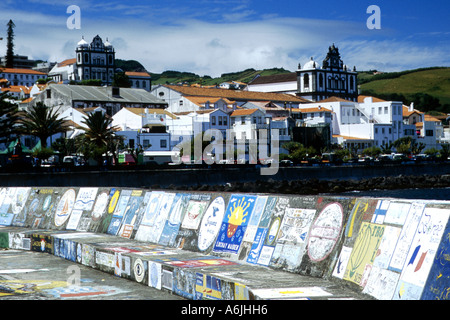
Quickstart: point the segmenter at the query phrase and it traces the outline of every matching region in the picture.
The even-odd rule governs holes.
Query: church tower
[[[78,80],[101,80],[104,85],[111,85],[114,79],[115,61],[115,52],[113,46],[107,41],[104,43],[98,34],[92,41],[90,45],[82,38],[80,42],[78,42],[76,50],[76,60]]]
[[[330,49],[322,63],[322,68],[313,58],[302,67],[300,64],[297,73],[297,80],[298,90],[297,95],[309,100],[316,102],[335,96],[341,98],[352,101],[357,101],[358,94],[357,85],[357,74],[355,66],[352,71],[343,63],[338,49],[334,44],[328,48]]]

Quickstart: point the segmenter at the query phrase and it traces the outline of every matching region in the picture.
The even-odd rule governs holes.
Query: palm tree
[[[102,162],[103,154],[106,153],[111,142],[115,140],[115,133],[116,127],[111,127],[112,119],[101,112],[95,112],[88,115],[82,123],[87,126],[82,129],[86,132],[78,139],[81,143],[85,156],[90,156],[96,160],[99,164]]]
[[[20,121],[21,125],[20,129],[23,134],[27,134],[32,135],[39,138],[43,149],[47,147],[47,139],[52,136],[58,133],[63,133],[67,131],[67,129],[64,124],[65,121],[62,119],[58,119],[59,113],[52,108],[48,107],[44,104],[39,101],[35,106],[25,113],[24,117]]]

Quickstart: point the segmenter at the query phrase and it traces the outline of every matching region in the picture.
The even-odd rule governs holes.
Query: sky
[[[146,1],[62,0],[58,1],[42,0],[1,0],[0,8],[0,55],[5,56],[7,24],[11,18],[15,24],[14,54],[26,55],[30,58],[56,62],[75,57],[75,47],[83,36],[88,43],[97,35],[113,44],[118,59],[139,61],[149,72],[158,73],[168,70],[182,71],[217,77],[224,73],[241,71],[247,69],[283,68],[292,71],[297,70],[299,64],[304,65],[312,58],[321,64],[332,44],[338,47],[345,65],[358,70],[401,71],[425,67],[442,66],[450,67],[450,21],[448,17],[450,2],[442,0],[417,1],[391,0],[351,1],[315,0],[150,0]],[[73,22],[73,12],[66,11],[73,4],[80,9],[79,29],[68,28],[67,21]],[[379,9],[379,15],[367,8],[375,4]],[[368,28],[368,19],[371,25],[378,21],[379,29]]]

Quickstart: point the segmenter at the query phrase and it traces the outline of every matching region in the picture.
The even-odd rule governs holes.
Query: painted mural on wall
[[[188,248],[195,251],[199,250],[197,245],[198,239],[198,230],[204,214],[209,206],[212,197],[210,194],[196,193],[190,196],[185,213],[176,237],[175,242],[177,248],[189,250]]]
[[[130,239],[135,233],[137,229],[138,223],[140,221],[143,212],[142,203],[146,203],[150,197],[150,193],[148,192],[144,194],[142,190],[133,190],[124,213],[117,235],[121,237]]]
[[[256,196],[238,195],[232,195],[229,201],[223,221],[213,250],[216,252],[221,252],[235,254],[239,253],[241,242],[242,244],[243,239],[255,205],[256,200]]]
[[[0,225],[8,226],[12,225],[19,226],[24,226],[28,210],[28,207],[25,206],[28,196],[30,192],[31,188],[27,187],[20,187],[18,188],[4,188],[0,190]]]
[[[448,221],[435,256],[430,272],[421,297],[422,300],[450,300],[450,221]]]
[[[59,229],[64,229],[64,226],[70,217],[72,213],[73,208],[75,204],[76,196],[76,190],[73,188],[66,190],[60,199],[56,207],[56,210],[54,216],[54,225]]]
[[[336,278],[356,284],[361,291],[377,299],[439,299],[444,300],[450,298],[449,281],[450,210],[447,206],[425,201],[413,201],[390,199],[279,196],[211,193],[181,193],[135,189],[97,188],[0,188],[0,225],[5,228],[10,226],[34,228],[34,232],[0,232],[1,246],[17,249],[51,253],[68,260],[110,272],[156,288],[166,289],[190,299],[212,299],[247,298],[251,296],[244,284],[226,280],[212,270],[220,265],[230,267],[239,262],[270,267],[320,277],[328,271]],[[172,255],[178,248],[204,254],[203,258],[176,258]],[[97,235],[90,232],[106,233],[120,237],[116,243],[90,239]],[[141,240],[149,244],[138,246],[131,240]],[[208,274],[200,271],[210,269]]]
[[[435,256],[449,218],[450,210],[446,209],[430,208],[425,208],[420,222],[415,235],[406,260],[406,264],[403,268],[399,282],[395,291],[393,299],[399,299],[416,300],[420,299],[423,290]]]
[[[121,191],[115,188],[112,188],[109,193],[109,201],[107,207],[106,214],[103,214],[103,218],[101,218],[101,222],[99,228],[98,227],[98,232],[102,233],[106,233],[112,220],[116,207],[120,197]]]
[[[173,247],[176,245],[176,238],[187,209],[189,204],[190,196],[189,194],[177,193],[173,200],[173,204],[164,226],[159,240],[159,244],[168,246]]]

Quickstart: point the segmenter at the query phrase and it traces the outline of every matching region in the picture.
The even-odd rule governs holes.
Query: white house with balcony
[[[120,128],[115,134],[124,137],[124,144],[131,148],[138,148],[140,145],[143,149],[144,163],[153,161],[158,162],[170,162],[173,154],[171,146],[171,135],[167,130],[169,122],[177,117],[164,109],[132,108],[123,108],[113,116],[112,125]]]

